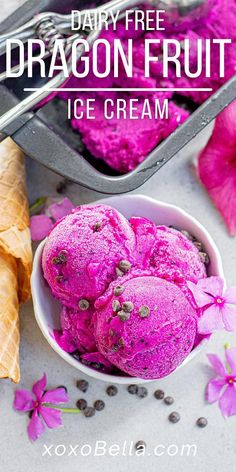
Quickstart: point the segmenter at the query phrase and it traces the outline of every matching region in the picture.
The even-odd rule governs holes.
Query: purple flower
[[[236,348],[232,348],[228,349],[226,347],[225,353],[227,364],[228,370],[224,365],[221,360],[217,355],[213,354],[208,354],[207,356],[211,364],[217,375],[217,376],[210,381],[207,386],[206,393],[206,400],[211,403],[219,402],[219,406],[223,415],[228,417],[236,414],[236,389],[235,385],[236,381]]]
[[[32,388],[32,392],[25,390],[16,390],[13,407],[18,411],[33,412],[27,428],[29,438],[33,441],[37,440],[46,430],[46,426],[52,429],[57,428],[62,425],[61,415],[62,411],[59,407],[54,407],[52,403],[57,405],[68,402],[68,397],[65,388],[61,387],[51,390],[45,391],[47,380],[46,374],[44,373],[43,377],[34,384]]]
[[[218,330],[224,329],[228,331],[236,331],[236,287],[229,288],[225,290],[223,278],[215,276],[200,280],[197,284],[190,282],[186,283],[191,291],[197,305],[201,309],[202,315],[198,321],[198,332],[201,334],[208,334]]]

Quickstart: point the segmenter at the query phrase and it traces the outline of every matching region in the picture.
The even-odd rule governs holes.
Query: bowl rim
[[[98,380],[120,384],[128,385],[129,384],[140,384],[160,380],[162,379],[141,379],[136,377],[124,376],[118,376],[100,372],[90,367],[83,364],[79,361],[73,358],[70,354],[65,352],[57,343],[50,333],[48,327],[41,317],[41,309],[37,293],[37,287],[38,271],[41,267],[41,258],[43,249],[47,238],[45,238],[38,246],[34,256],[32,273],[31,278],[31,283],[32,297],[35,317],[38,325],[42,333],[55,352],[69,364],[85,374]],[[113,206],[118,201],[122,201],[144,202],[154,204],[159,208],[173,210],[178,214],[188,219],[193,225],[203,232],[211,247],[215,257],[215,262],[217,270],[217,275],[225,279],[224,275],[222,259],[218,248],[214,240],[208,231],[197,219],[181,208],[176,205],[170,204],[145,195],[124,195],[120,196],[114,196],[105,198],[89,203],[90,205],[97,204],[106,204]],[[167,377],[173,374],[192,360],[202,349],[208,342],[207,337],[199,343],[197,347],[193,349],[186,359],[171,373]]]

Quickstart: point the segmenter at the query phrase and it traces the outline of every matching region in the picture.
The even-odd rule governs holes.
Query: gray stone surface
[[[213,374],[207,363],[206,352],[223,352],[223,345],[227,341],[236,346],[236,335],[221,333],[213,337],[205,351],[188,366],[163,380],[149,384],[149,395],[144,401],[127,394],[125,387],[120,386],[118,395],[113,398],[108,398],[105,392],[106,384],[88,378],[90,385],[86,397],[90,403],[97,399],[105,399],[106,409],[89,419],[82,416],[64,415],[64,428],[48,432],[33,445],[28,441],[26,431],[28,416],[13,412],[12,403],[15,386],[7,381],[2,381],[0,387],[0,433],[1,437],[0,458],[0,471],[21,472],[29,469],[33,472],[48,472],[53,470],[75,472],[82,470],[98,472],[125,472],[131,470],[170,472],[179,470],[197,472],[201,471],[216,472],[233,469],[235,465],[236,444],[235,440],[236,428],[236,417],[224,421],[216,405],[211,406],[204,403],[204,387]],[[236,284],[236,261],[235,240],[227,235],[224,224],[196,179],[191,164],[195,148],[192,144],[188,149],[178,155],[137,192],[171,203],[177,204],[195,216],[212,234],[222,253],[226,277],[229,284]],[[57,356],[44,339],[35,321],[32,303],[27,303],[21,310],[21,388],[29,388],[34,380],[39,378],[45,370],[48,375],[50,388],[62,384],[67,385],[71,399],[71,406],[82,396],[74,385],[80,374]],[[38,196],[56,194],[56,185],[62,179],[29,160],[27,164],[28,187],[31,202]],[[107,447],[117,443],[121,448],[126,440],[125,454],[112,457],[108,452],[105,456],[94,457],[93,451],[87,458],[80,455],[80,447],[89,443],[93,449],[96,441],[107,441]],[[102,196],[72,184],[67,194],[76,204],[94,201]],[[174,406],[167,406],[153,398],[153,393],[158,387],[175,398]],[[132,455],[128,453],[130,443],[143,440],[148,444],[145,457],[136,457],[131,443]],[[168,416],[171,411],[179,411],[182,420],[177,424],[168,423]],[[207,428],[201,429],[194,425],[199,416],[206,416],[209,423]],[[196,455],[187,455],[186,448],[181,452],[181,447],[188,444],[195,444],[197,448]],[[164,445],[157,450],[162,455],[154,457],[153,450],[156,445]],[[44,444],[53,446],[50,450],[52,456],[45,454]],[[70,445],[79,446],[76,450],[77,456],[71,453]],[[168,450],[169,445],[175,445],[169,452],[177,455],[170,456]],[[4,0],[4,6],[11,3]],[[58,445],[65,445],[59,448],[55,450]],[[61,457],[55,455],[64,453]]]

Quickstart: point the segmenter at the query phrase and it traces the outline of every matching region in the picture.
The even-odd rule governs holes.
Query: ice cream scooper
[[[75,35],[71,30],[71,15],[63,15],[51,12],[46,12],[38,15],[24,25],[17,29],[0,36],[0,54],[5,52],[6,42],[9,38],[19,39],[25,42],[30,38],[38,38],[44,41],[47,49],[47,56],[51,53],[56,40],[60,39],[64,40],[68,55],[68,60],[70,63],[70,50],[72,42],[77,38],[86,35],[85,31]],[[118,11],[122,12],[130,8],[142,4],[159,9],[163,8],[167,12],[167,16],[169,21],[177,22],[181,17],[191,14],[191,19],[194,11],[198,17],[205,12],[205,9],[211,0],[111,0],[111,1],[96,9],[115,13]],[[47,82],[47,84],[36,91],[2,116],[0,118],[0,132],[3,132],[4,128],[12,123],[16,119],[33,108],[50,94],[50,89],[57,88],[63,85],[66,81],[63,72]],[[91,45],[99,35],[99,31],[94,30],[86,38]],[[84,51],[84,47],[82,46],[77,49],[77,59],[79,60]],[[6,73],[0,74],[0,82],[6,78]],[[81,11],[81,16],[86,15],[88,10]],[[68,68],[70,74],[72,71],[70,65]],[[17,70],[17,64],[14,69]]]

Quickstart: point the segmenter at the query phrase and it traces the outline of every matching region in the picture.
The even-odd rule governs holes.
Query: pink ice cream
[[[138,266],[142,268],[151,270],[154,275],[177,284],[181,285],[188,280],[196,283],[201,279],[207,277],[206,268],[206,264],[208,261],[208,257],[201,244],[186,232],[182,232],[166,226],[157,226],[146,218],[138,217],[132,217],[130,221],[132,228],[136,234],[138,261]]]
[[[196,334],[197,324],[196,312],[187,300],[181,290],[174,284],[153,276],[136,273],[125,277],[120,281],[121,287],[113,282],[108,291],[95,302],[96,311],[94,315],[94,335],[99,350],[110,362],[129,375],[145,379],[158,379],[169,374],[179,366],[188,355],[193,347]]]
[[[212,88],[212,92],[181,91],[177,92],[184,97],[185,106],[189,104],[188,99],[192,101],[191,108],[202,103],[236,73],[236,31],[235,27],[236,19],[236,0],[214,0],[208,15],[200,20],[190,23],[189,19],[181,24],[168,25],[165,31],[135,31],[134,24],[130,23],[129,31],[126,30],[122,21],[118,22],[116,31],[110,29],[101,33],[100,37],[107,39],[113,46],[115,38],[121,39],[123,47],[127,47],[127,38],[133,38],[133,56],[134,72],[132,78],[128,78],[123,70],[119,70],[119,76],[115,78],[112,70],[109,76],[103,79],[96,78],[91,71],[87,77],[80,79],[72,77],[66,87],[83,88],[163,88]],[[128,172],[134,169],[149,153],[154,148],[188,118],[189,112],[178,106],[176,100],[177,96],[173,92],[149,93],[141,91],[137,92],[106,92],[101,91],[93,93],[60,93],[61,98],[96,98],[96,119],[91,121],[85,117],[79,120],[75,118],[72,119],[72,126],[74,130],[79,132],[86,147],[94,157],[102,159],[112,168],[122,173]],[[190,40],[191,46],[190,66],[192,71],[197,71],[197,39],[232,38],[232,45],[225,51],[226,77],[219,77],[218,45],[214,45],[216,52],[211,54],[211,78],[205,77],[205,72],[199,77],[191,79],[184,74],[184,50],[180,59],[182,69],[181,78],[176,78],[176,71],[174,66],[170,66],[168,79],[163,77],[162,56],[162,44],[153,44],[152,51],[159,60],[152,63],[150,77],[145,77],[144,68],[145,51],[144,44],[146,38],[161,40],[165,38],[176,39],[181,42],[186,38]],[[105,98],[111,98],[115,100],[117,96],[126,100],[128,106],[132,98],[139,98],[139,118],[135,120],[114,118],[110,120],[104,119],[103,106]],[[140,119],[140,115],[145,97],[151,98],[150,103],[152,109],[154,97],[169,99],[169,119],[155,118]],[[105,62],[105,51],[98,56],[102,70]],[[113,51],[111,46],[111,58],[113,55]],[[90,62],[93,57],[90,53]]]
[[[88,309],[84,311],[78,310],[72,309],[74,308],[63,307],[60,318],[62,331],[60,334],[58,333],[57,341],[66,352],[73,352],[78,350],[82,353],[88,352],[92,352],[96,350],[96,346],[93,334],[93,329],[91,325],[91,321],[93,313],[93,307]]]
[[[77,208],[70,214],[55,224],[46,241],[42,258],[42,264],[45,277],[52,291],[53,295],[65,305],[76,309],[80,308],[84,310],[89,308],[91,303],[106,290],[110,282],[116,278],[123,271],[129,270],[133,263],[135,248],[135,237],[129,223],[124,216],[114,209],[105,205],[85,205]]]

